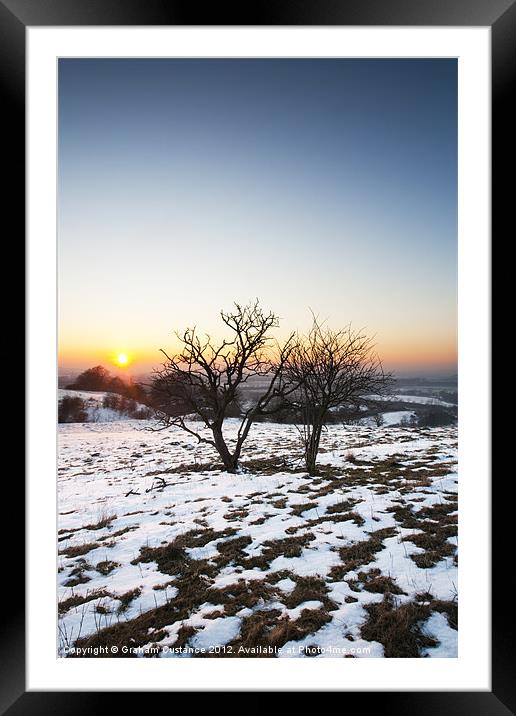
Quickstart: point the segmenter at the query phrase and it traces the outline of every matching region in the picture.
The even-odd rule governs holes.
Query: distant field
[[[393,394],[385,396],[372,395],[370,396],[364,396],[364,398],[381,402],[401,402],[425,405],[433,405],[447,407],[456,407],[455,404],[443,401],[437,398],[429,396],[409,395],[402,393],[397,394]]]
[[[58,389],[58,402],[66,397],[75,398],[79,398],[84,401],[87,418],[86,422],[90,422],[101,423],[125,420],[132,419],[118,410],[103,406],[103,402],[106,396],[116,396],[116,394],[99,391],[82,391],[67,389]],[[135,407],[141,409],[145,409],[145,406],[135,402]]]
[[[58,389],[58,400],[61,400],[64,396],[73,397],[78,397],[86,401],[91,401],[97,403],[102,403],[103,399],[107,394],[106,392],[94,391],[83,391],[67,389]]]

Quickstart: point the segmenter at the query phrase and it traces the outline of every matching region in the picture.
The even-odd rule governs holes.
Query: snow
[[[293,580],[289,578],[284,579],[277,582],[277,587],[283,592],[287,594],[291,592],[295,588],[296,584]]]
[[[110,393],[99,391],[85,391],[69,389],[58,389],[58,401],[65,397],[77,397],[85,401],[87,401],[102,404],[103,400]]]
[[[192,646],[195,648],[208,650],[213,647],[222,646],[238,636],[241,624],[241,619],[237,617],[228,617],[209,620],[208,624],[192,638]]]
[[[375,395],[367,395],[363,396],[364,399],[377,401],[380,402],[396,402],[413,403],[425,405],[432,405],[446,407],[452,407],[457,408],[456,404],[446,402],[436,398],[428,396],[423,396],[399,394],[381,395],[373,394]]]
[[[103,401],[106,396],[113,395],[119,398],[122,397],[117,394],[99,391],[84,391],[68,389],[58,389],[58,403],[65,397],[78,398],[84,401],[87,418],[86,422],[100,423],[132,420],[128,416],[118,410],[103,407]],[[139,403],[135,403],[137,409],[144,409],[147,407]]]
[[[304,648],[316,644],[322,658],[350,655],[363,658],[383,658],[383,645],[362,639],[361,629],[368,617],[364,605],[381,601],[384,595],[349,587],[358,574],[349,571],[342,580],[329,580],[330,570],[342,563],[338,549],[368,539],[368,532],[396,526],[396,535],[385,539],[368,564],[361,565],[356,572],[379,568],[383,575],[391,576],[405,594],[396,597],[402,603],[413,600],[416,594],[429,591],[435,599],[450,600],[456,597],[457,567],[451,555],[428,569],[419,568],[410,556],[424,551],[402,538],[412,533],[398,524],[392,512],[402,502],[418,510],[442,502],[457,491],[457,437],[455,426],[425,429],[398,427],[393,421],[379,428],[368,425],[331,425],[323,434],[319,464],[337,468],[338,482],[331,492],[316,494],[327,482],[317,483],[303,471],[283,470],[229,474],[217,468],[217,457],[208,446],[179,431],[152,431],[153,421],[122,420],[102,423],[66,424],[59,425],[58,503],[59,555],[58,591],[60,603],[74,596],[103,595],[62,612],[59,621],[60,654],[79,637],[96,634],[101,628],[125,621],[174,600],[179,594],[172,575],[160,571],[157,562],[132,563],[144,547],[157,548],[194,529],[235,530],[235,534],[185,549],[191,560],[213,560],[219,555],[218,544],[245,535],[252,540],[242,551],[247,558],[264,554],[264,543],[306,533],[313,535],[297,556],[278,555],[263,569],[228,563],[214,574],[210,585],[218,590],[244,579],[250,584],[266,581],[274,573],[287,569],[288,575],[272,583],[277,593],[273,599],[211,619],[210,612],[224,612],[224,604],[206,602],[194,608],[187,618],[165,625],[166,637],[158,644],[172,647],[182,625],[196,629],[188,644],[199,649],[225,645],[238,638],[243,621],[259,609],[279,609],[282,618],[298,619],[304,609],[321,610],[322,602],[313,598],[288,610],[283,601],[294,591],[297,577],[318,576],[325,580],[336,607],[329,612],[331,619],[314,633],[283,645],[276,656],[284,658],[305,658]],[[266,459],[282,456],[289,460],[300,455],[296,426],[259,423],[252,426],[242,459]],[[354,483],[347,480],[363,463],[372,464],[395,456],[398,463],[417,472],[423,463],[444,473],[430,478],[432,484],[422,487],[400,481],[379,492],[372,483]],[[457,632],[450,628],[445,615],[434,611],[422,627],[440,643],[421,654],[430,657],[452,657],[457,655]],[[332,521],[339,513],[327,512],[330,506],[348,499],[355,501],[353,509],[365,522],[359,525],[352,520]],[[86,582],[66,587],[81,559]],[[121,614],[119,596],[136,589],[140,591]],[[95,567],[105,560],[116,564],[110,574],[101,574]],[[91,545],[83,555],[67,556],[67,548]],[[292,505],[317,503],[299,515],[292,511]],[[230,419],[226,430],[234,438],[238,422]],[[167,487],[156,489],[156,475],[165,479]],[[190,657],[170,650],[164,657]],[[213,469],[194,469],[206,463],[214,465]],[[271,504],[285,497],[284,508]],[[448,539],[455,548],[456,536]]]
[[[383,419],[382,426],[392,426],[401,424],[403,420],[410,420],[415,414],[411,411],[391,411],[380,413]],[[376,424],[375,417],[360,418],[360,424],[374,427]]]
[[[405,419],[409,419],[415,414],[410,411],[394,411],[390,412],[381,413],[384,421],[384,426],[392,425],[398,425]]]
[[[439,644],[435,647],[430,647],[423,650],[423,655],[440,658],[448,658],[457,656],[457,632],[449,626],[446,618],[442,613],[434,612],[425,624],[425,633],[438,640]]]

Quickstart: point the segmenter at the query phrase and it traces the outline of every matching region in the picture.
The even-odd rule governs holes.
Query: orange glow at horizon
[[[457,360],[457,345],[453,336],[445,336],[439,341],[414,336],[406,339],[390,337],[378,342],[375,349],[387,370],[449,369],[456,370]],[[101,365],[135,373],[144,373],[160,366],[164,361],[164,355],[158,350],[163,347],[172,354],[178,347],[178,342],[169,336],[167,341],[163,341],[161,346],[156,341],[156,348],[150,350],[146,347],[134,352],[109,350],[87,346],[70,347],[61,345],[58,358],[59,369],[63,372],[67,370],[80,371],[96,365]]]
[[[332,58],[211,61],[207,58],[196,61],[63,60],[59,65],[58,321],[60,373],[70,374],[101,365],[122,379],[146,377],[166,361],[161,348],[176,356],[180,344],[174,332],[196,327],[200,342],[208,335],[218,345],[232,334],[219,313],[258,299],[265,314],[272,310],[280,325],[270,333],[281,343],[293,332],[307,333],[312,313],[334,331],[349,325],[371,337],[385,369],[401,374],[457,373],[457,59],[451,58],[393,61]]]
[[[409,341],[399,344],[385,342],[385,346],[378,345],[376,349],[381,360],[387,368],[408,368],[424,366],[430,368],[437,368],[457,365],[457,344],[452,340],[444,340],[436,346],[435,342],[427,341]]]

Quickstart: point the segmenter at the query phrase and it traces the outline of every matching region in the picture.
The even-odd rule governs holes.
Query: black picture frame
[[[510,178],[514,165],[514,131],[516,116],[511,101],[516,82],[516,0],[340,0],[309,0],[242,3],[236,8],[212,4],[201,10],[197,4],[162,0],[0,0],[0,84],[5,162],[4,219],[8,212],[15,220],[8,241],[12,248],[25,246],[25,39],[27,26],[172,25],[291,25],[490,26],[492,34],[492,234],[500,242],[510,224],[509,217],[514,201]],[[498,715],[516,713],[510,593],[507,589],[507,566],[504,562],[503,527],[511,523],[512,503],[504,498],[503,472],[493,481],[492,580],[492,691],[402,692],[367,692],[367,706],[374,708],[373,699],[384,713],[431,715],[439,714]],[[116,693],[25,692],[25,609],[21,599],[2,611],[2,660],[0,682],[0,709],[11,715],[39,713],[71,714],[105,713],[118,705]],[[17,533],[18,558],[11,557],[10,572],[21,596],[25,573],[22,561],[22,533]],[[364,708],[364,692],[347,692],[345,698],[345,708]],[[9,488],[17,505],[24,504],[24,484],[11,479]],[[136,693],[131,695],[132,708],[141,708],[149,696]]]

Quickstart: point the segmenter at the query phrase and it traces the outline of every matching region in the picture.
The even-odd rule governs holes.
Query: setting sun
[[[121,353],[117,355],[116,360],[116,361],[119,366],[123,366],[127,365],[128,361],[128,357],[125,353]]]

